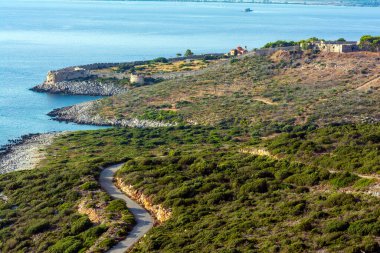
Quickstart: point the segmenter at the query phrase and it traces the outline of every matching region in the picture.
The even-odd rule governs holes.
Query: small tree
[[[360,42],[360,47],[367,50],[374,51],[380,51],[380,36],[377,36],[365,35],[361,37]]]
[[[181,53],[177,53],[176,55],[177,57],[181,57],[183,55]]]
[[[195,54],[189,49],[187,49],[184,55],[186,57],[192,56]]]
[[[336,41],[341,42],[345,42],[347,41],[343,38],[340,38]]]

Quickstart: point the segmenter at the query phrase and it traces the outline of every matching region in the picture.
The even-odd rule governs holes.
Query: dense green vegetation
[[[125,157],[124,153],[105,150],[101,152],[95,148],[102,144],[96,139],[86,140],[84,133],[80,132],[67,137],[61,137],[48,151],[48,156],[46,160],[38,169],[31,171],[17,172],[4,175],[0,175],[0,189],[8,198],[7,202],[0,202],[0,252],[7,252],[37,252],[80,252],[92,246],[101,235],[107,235],[107,240],[120,240],[132,226],[134,221],[124,205],[124,210],[106,210],[104,215],[112,218],[107,218],[105,224],[92,224],[87,217],[79,214],[76,208],[81,201],[86,201],[87,207],[98,206],[107,207],[112,202],[109,196],[100,190],[96,178],[100,172],[100,167],[112,162],[124,161]],[[101,251],[111,246],[100,241],[95,248]],[[85,149],[91,149],[93,153],[80,152]],[[82,143],[73,142],[72,139],[82,139]],[[66,146],[70,141],[76,148]],[[111,235],[108,231],[114,231]]]
[[[341,187],[364,188],[372,183],[349,173],[331,173],[322,165],[306,165],[292,159],[277,160],[273,158],[239,153],[239,149],[263,144],[254,136],[251,128],[180,127],[175,128],[139,129],[110,129],[98,131],[76,132],[60,137],[48,150],[48,157],[37,170],[13,173],[0,176],[0,189],[9,198],[8,202],[0,204],[0,246],[4,252],[28,251],[32,249],[37,252],[77,252],[88,248],[95,243],[99,249],[109,247],[127,232],[120,226],[118,234],[110,238],[105,236],[112,223],[99,225],[91,223],[86,216],[77,214],[77,205],[90,196],[94,199],[86,205],[90,207],[102,203],[105,213],[125,222],[123,227],[129,227],[133,222],[120,202],[111,200],[100,190],[96,180],[101,166],[122,161],[128,161],[118,176],[151,197],[153,201],[173,210],[173,218],[153,230],[134,251],[153,252],[189,252],[193,251],[212,252],[260,252],[300,252],[324,249],[333,252],[339,251],[346,252],[376,252],[380,249],[375,238],[380,235],[379,202],[376,198],[361,194],[352,195],[338,192]],[[356,150],[342,144],[354,135],[363,134],[352,141],[352,145],[360,146],[362,150],[375,149],[379,129],[377,125],[348,126],[312,130],[307,132],[310,141],[330,139],[329,143],[337,150],[341,144],[347,148],[344,162],[357,161]],[[300,131],[282,135],[266,143],[275,153],[287,147],[284,140],[292,136],[299,142]],[[368,165],[362,163],[357,170],[341,167],[343,171],[360,171]],[[304,149],[297,148],[289,154],[296,155]],[[335,162],[333,158],[325,157],[324,161]],[[321,187],[331,191],[320,191]]]
[[[278,40],[274,42],[270,42],[264,45],[263,48],[270,48],[285,47],[301,45],[307,45],[308,43],[320,40],[324,40],[315,37],[311,37],[311,38],[303,40],[297,41],[292,41]],[[344,41],[343,37],[337,40],[340,41]],[[306,49],[308,48],[303,48]]]
[[[294,46],[299,45],[299,43],[294,41],[290,41],[278,40],[279,41],[271,42],[270,42],[264,45],[263,48],[270,48],[283,47]]]
[[[7,202],[0,200],[0,251],[9,252],[76,252],[83,251],[96,243],[95,251],[103,251],[122,238],[132,226],[134,221],[124,205],[111,200],[109,196],[100,190],[97,180],[101,167],[111,163],[121,162],[148,151],[159,145],[167,143],[178,144],[189,142],[211,142],[216,138],[205,129],[201,131],[197,129],[184,131],[169,129],[155,130],[147,129],[143,130],[135,129],[116,129],[102,131],[78,132],[61,137],[48,150],[47,158],[36,170],[12,173],[0,176],[0,192],[9,197]],[[99,208],[104,209],[105,224],[92,224],[87,217],[78,213],[78,205],[84,201],[86,208]],[[100,241],[96,240],[101,237]]]
[[[375,51],[380,51],[380,36],[376,36],[366,35],[362,37],[361,36],[360,42],[360,46],[368,50]]]
[[[192,252],[197,251],[210,252],[301,252],[327,249],[332,252],[359,252],[363,249],[367,252],[376,252],[380,249],[375,239],[380,233],[380,224],[377,208],[380,203],[374,197],[337,193],[318,192],[319,186],[326,185],[336,189],[353,185],[360,181],[358,177],[350,173],[330,174],[327,170],[301,164],[297,162],[240,154],[237,148],[241,143],[226,146],[222,145],[227,136],[215,140],[213,145],[180,145],[175,150],[164,149],[159,153],[138,157],[127,162],[118,175],[151,197],[154,203],[160,203],[173,210],[173,217],[161,226],[155,229],[136,247],[135,252]],[[214,135],[218,136],[218,132],[214,131]]]
[[[363,173],[380,173],[380,124],[372,125],[354,125],[332,126],[312,131],[301,131],[282,135],[275,139],[270,141],[266,146],[275,154],[286,155],[305,162],[309,164],[318,165],[325,168]]]

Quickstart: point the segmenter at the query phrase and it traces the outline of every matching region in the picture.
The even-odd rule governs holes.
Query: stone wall
[[[132,74],[130,76],[130,83],[132,84],[136,84],[143,85],[145,81],[144,82],[144,77],[140,75]]]
[[[276,52],[281,50],[284,51],[293,52],[297,52],[301,51],[301,50],[300,46],[291,46],[287,47],[282,47],[270,48],[260,49],[256,49],[253,51],[247,54],[248,55],[266,56],[268,56]]]
[[[82,68],[75,68],[71,69],[66,69],[55,71],[49,71],[46,78],[45,83],[48,84],[55,84],[59,82],[68,81],[77,79],[82,78],[87,78],[91,76],[90,72]]]
[[[110,77],[114,77],[119,78],[117,77],[126,78],[122,74],[116,73],[112,75],[103,74],[95,71],[101,69],[114,67],[122,65],[123,66],[132,67],[137,65],[141,65],[149,63],[151,61],[132,61],[134,62],[118,63],[97,63],[77,66],[75,67],[69,67],[58,70],[49,71],[47,75],[46,79],[44,83],[48,85],[56,84],[56,83],[78,79],[87,78],[93,76],[106,77],[104,78]],[[202,59],[206,57],[221,57],[225,54],[206,54],[202,55],[197,55],[186,57],[182,57],[172,58],[168,59],[169,62],[173,62],[180,61],[188,59]],[[141,83],[141,78],[137,79],[138,83]]]
[[[342,52],[354,52],[359,51],[361,50],[358,45],[342,45]]]
[[[333,53],[345,53],[352,52],[361,51],[361,50],[356,42],[327,42],[322,41],[311,44],[312,48],[318,50],[322,52]]]

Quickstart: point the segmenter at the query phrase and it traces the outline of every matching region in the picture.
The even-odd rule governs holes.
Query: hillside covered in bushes
[[[162,123],[161,127],[139,128],[115,127],[100,130],[71,132],[60,135],[46,148],[46,156],[34,170],[16,172],[0,175],[0,252],[49,252],[53,253],[104,252],[126,236],[136,222],[124,202],[111,199],[101,188],[98,181],[100,173],[104,167],[112,164],[125,163],[116,175],[117,179],[147,197],[152,204],[160,205],[171,212],[170,219],[156,226],[133,248],[134,252],[380,252],[380,166],[380,100],[379,85],[380,57],[378,53],[361,52],[346,54],[317,54],[313,52],[293,53],[278,51],[269,57],[251,56],[230,59],[194,74],[135,88],[127,93],[59,110],[59,119],[84,123],[118,120],[131,120]]]
[[[145,129],[131,129],[125,128],[71,133],[58,138],[48,149],[48,158],[36,170],[0,175],[0,189],[8,198],[8,202],[0,204],[0,226],[1,249],[6,252],[78,252],[90,248],[95,242],[99,250],[109,247],[122,237],[133,223],[126,210],[115,203],[100,190],[97,181],[100,166],[123,161],[128,161],[117,176],[151,198],[154,203],[161,204],[172,210],[173,214],[170,220],[152,230],[135,248],[133,252],[220,252],[299,252],[325,250],[332,252],[376,252],[380,249],[376,239],[380,236],[379,200],[366,192],[377,182],[362,179],[355,174],[369,171],[364,168],[374,160],[370,157],[357,167],[329,166],[335,163],[334,155],[349,136],[356,136],[354,148],[346,147],[344,164],[354,163],[362,149],[377,152],[379,129],[378,125],[334,127],[284,134],[268,141],[257,139],[250,128],[188,127]],[[90,196],[92,200],[87,205],[102,207],[112,219],[99,225],[78,214],[78,204]],[[241,150],[260,148],[265,145],[273,154],[288,153],[289,157],[277,158],[246,153]],[[322,165],[310,164],[307,160],[319,155],[320,148],[305,148],[319,145],[320,140],[328,140]],[[340,173],[330,173],[329,168],[338,169]],[[297,160],[302,149],[302,159]],[[307,135],[311,141],[303,140]],[[379,171],[375,166],[371,172]]]

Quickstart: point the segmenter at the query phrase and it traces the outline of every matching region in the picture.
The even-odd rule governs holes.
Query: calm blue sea
[[[81,1],[59,0],[34,1],[0,0],[0,144],[5,144],[8,139],[16,138],[23,134],[61,130],[91,129],[95,127],[61,123],[49,120],[46,114],[53,109],[93,99],[95,97],[75,96],[64,96],[40,94],[29,91],[31,87],[43,81],[46,71],[72,65],[100,62],[113,62],[152,58],[160,56],[170,57],[189,48],[198,53],[225,52],[239,44],[251,48],[262,46],[265,42],[281,39],[291,39],[295,40],[315,36],[327,39],[336,39],[342,37],[355,41],[363,34],[380,34],[380,8],[287,5],[267,5],[216,3],[143,2],[113,1]],[[248,7],[254,9],[254,13],[244,13],[243,10]]]

